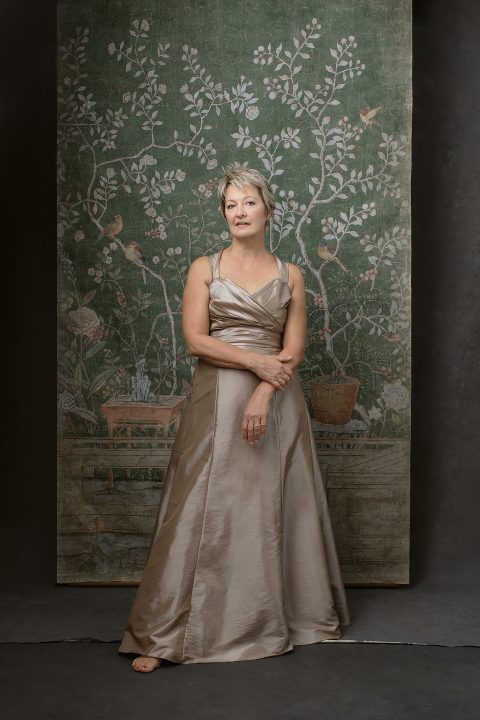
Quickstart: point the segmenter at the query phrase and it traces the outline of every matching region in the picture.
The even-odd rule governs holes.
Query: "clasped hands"
[[[262,380],[251,396],[245,408],[242,423],[242,437],[251,444],[257,442],[265,436],[270,400],[276,390],[285,390],[293,375],[293,371],[287,364],[294,356],[283,351],[276,355],[257,355],[252,371]]]

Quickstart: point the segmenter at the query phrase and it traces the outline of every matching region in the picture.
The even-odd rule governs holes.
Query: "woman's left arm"
[[[305,285],[302,271],[297,266],[289,264],[290,274],[293,281],[293,287],[291,291],[291,297],[288,307],[288,312],[283,334],[282,351],[278,354],[279,359],[284,355],[291,355],[292,359],[284,362],[294,371],[304,359],[307,323]],[[265,434],[268,409],[271,398],[275,392],[275,388],[268,382],[262,380],[257,386],[246,406],[242,423],[243,437],[250,442],[254,442],[260,439]],[[260,422],[262,427],[260,434],[255,433],[253,429]]]
[[[289,270],[290,276],[293,280],[293,286],[291,290],[291,298],[288,307],[288,312],[283,334],[282,345],[282,350],[277,357],[292,355],[292,359],[284,362],[294,371],[303,361],[306,341],[307,319],[305,285],[302,271],[295,265],[289,263]],[[266,381],[261,381],[257,387],[258,392],[265,391],[272,396],[276,389],[271,384]]]
[[[283,335],[282,351],[279,355],[280,359],[284,355],[293,355],[292,360],[285,362],[293,371],[303,362],[305,349],[307,325],[306,296],[304,279],[302,271],[295,265],[289,264],[290,274],[293,279],[293,288],[291,292],[291,299],[288,306],[288,312]]]

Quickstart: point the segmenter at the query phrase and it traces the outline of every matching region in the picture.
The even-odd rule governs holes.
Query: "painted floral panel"
[[[232,3],[187,0],[183,3],[109,0],[87,4],[60,2],[58,17],[58,254],[59,582],[136,582],[141,574],[169,453],[196,362],[188,352],[181,331],[182,295],[189,264],[200,255],[210,254],[229,244],[228,228],[218,206],[215,185],[227,165],[237,163],[261,170],[275,189],[276,209],[265,240],[268,248],[284,260],[298,265],[304,273],[308,306],[308,330],[305,360],[299,371],[311,417],[320,460],[333,509],[345,575],[354,583],[404,582],[408,572],[408,520],[395,530],[397,560],[383,530],[371,544],[371,531],[345,521],[351,498],[359,500],[374,475],[388,497],[384,504],[366,502],[367,514],[382,506],[382,528],[396,503],[408,515],[410,404],[410,245],[411,7],[406,0],[317,3]],[[360,452],[365,468],[342,479],[344,492],[336,493],[339,458],[349,459]]]

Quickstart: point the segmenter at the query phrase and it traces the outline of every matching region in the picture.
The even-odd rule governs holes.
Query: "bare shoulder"
[[[305,286],[304,279],[304,275],[302,270],[296,265],[292,263],[288,263],[289,273],[289,285],[291,290],[296,289],[303,290]]]
[[[200,256],[193,261],[190,266],[188,274],[191,279],[195,281],[203,281],[209,284],[212,278],[210,263],[208,256]]]

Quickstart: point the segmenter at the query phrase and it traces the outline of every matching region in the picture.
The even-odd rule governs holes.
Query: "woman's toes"
[[[132,663],[132,667],[137,671],[144,672],[150,672],[159,667],[162,661],[161,659],[147,656],[140,656],[135,659]]]
[[[150,657],[146,657],[142,663],[141,666],[143,672],[150,672],[160,666],[161,662],[161,660],[156,658]]]

